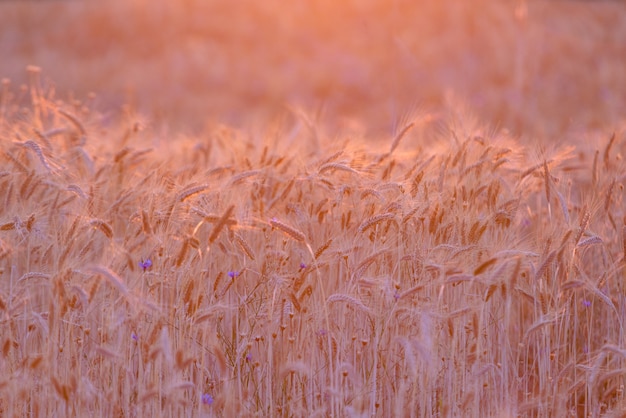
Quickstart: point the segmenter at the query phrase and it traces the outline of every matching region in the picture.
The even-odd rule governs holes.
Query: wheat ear
[[[271,226],[284,232],[295,240],[301,242],[306,242],[306,237],[303,232],[300,231],[280,221],[273,217],[270,221]]]

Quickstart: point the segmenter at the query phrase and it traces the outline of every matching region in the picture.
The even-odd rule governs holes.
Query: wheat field
[[[372,109],[346,102],[333,106],[334,120],[300,103],[277,110],[274,96],[264,107],[233,104],[237,123],[207,122],[200,132],[175,134],[159,125],[163,107],[150,114],[133,105],[102,109],[97,94],[67,97],[46,79],[46,67],[35,61],[23,71],[23,86],[4,78],[0,90],[0,416],[13,417],[397,417],[566,417],[625,416],[626,338],[623,321],[626,311],[626,219],[624,194],[626,139],[620,98],[591,110],[568,103],[548,113],[522,99],[490,119],[506,89],[490,86],[486,107],[450,93],[418,107],[403,102],[389,132],[380,131],[388,112],[372,119]],[[484,9],[488,15],[522,19],[514,1]],[[604,73],[619,91],[626,83],[618,66],[607,61]],[[571,18],[583,19],[586,8],[575,1]],[[580,79],[580,93],[599,81]],[[566,124],[572,114],[580,116],[579,125]],[[559,92],[550,90],[544,98],[556,100]],[[515,67],[530,78],[528,67]],[[506,81],[515,88],[519,76]]]

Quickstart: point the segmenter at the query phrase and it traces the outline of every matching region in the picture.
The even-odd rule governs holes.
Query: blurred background
[[[28,82],[26,65],[39,65],[44,86],[55,87],[57,98],[84,97],[95,92],[94,105],[101,111],[120,109],[126,103],[153,123],[188,132],[199,131],[215,121],[238,125],[284,111],[288,105],[320,113],[325,122],[338,125],[363,124],[367,130],[387,131],[404,113],[418,107],[432,112],[452,102],[466,104],[474,114],[497,128],[544,137],[557,137],[571,131],[614,129],[626,113],[626,4],[618,1],[521,1],[449,0],[441,2],[406,0],[187,0],[175,1],[153,0],[99,1],[91,0],[0,1],[0,76],[9,80],[14,88]]]

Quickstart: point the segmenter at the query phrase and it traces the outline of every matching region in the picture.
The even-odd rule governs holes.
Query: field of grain
[[[626,415],[626,288],[626,163],[626,7],[617,2],[554,1],[450,2],[445,5],[402,1],[282,2],[220,1],[168,3],[135,1],[103,4],[88,1],[0,2],[0,289],[0,416],[13,417],[461,417],[593,417]]]

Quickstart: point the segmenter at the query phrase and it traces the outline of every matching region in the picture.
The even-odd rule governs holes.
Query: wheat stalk
[[[234,237],[234,238],[237,243],[246,254],[253,262],[255,259],[254,253],[252,249],[245,240],[242,236],[235,232]]]
[[[270,221],[271,226],[284,232],[288,235],[295,240],[299,242],[306,242],[306,236],[300,231],[280,221],[273,217]]]
[[[199,194],[203,192],[209,188],[209,184],[204,184],[202,185],[201,185],[189,187],[180,192],[180,193],[177,198],[178,201],[183,202],[191,197]]]
[[[616,134],[617,133],[613,132],[605,149],[603,156],[603,160],[605,169],[609,170],[611,168],[610,161],[610,152],[616,138]]]
[[[216,240],[224,226],[227,224],[228,219],[231,215],[234,209],[234,205],[230,205],[227,209],[217,222],[213,229],[211,234],[208,240],[209,244],[211,244]]]
[[[329,248],[333,241],[332,237],[331,239],[328,239],[324,244],[317,248],[314,254],[314,257],[316,260]]]
[[[481,264],[474,270],[473,275],[477,276],[481,274],[498,261],[497,256],[486,261]]]
[[[110,225],[104,221],[100,219],[93,219],[89,221],[89,225],[100,230],[107,238],[112,239],[113,235],[113,231]]]
[[[84,127],[78,118],[72,114],[62,109],[57,109],[57,112],[62,115],[68,120],[70,121],[83,137],[87,136],[86,135],[86,131]]]
[[[129,291],[126,285],[122,279],[118,275],[108,268],[104,266],[93,266],[88,269],[92,272],[100,275],[104,277],[121,293],[125,296],[129,296]]]
[[[340,302],[345,302],[361,311],[365,313],[370,313],[370,309],[366,306],[359,300],[351,296],[342,294],[333,294],[327,298],[327,303]]]
[[[557,254],[557,250],[553,250],[555,251],[550,252],[541,264],[540,266],[537,270],[535,274],[535,280],[539,280],[544,274],[548,268],[549,266],[554,260]]]
[[[51,278],[50,274],[39,272],[30,272],[23,275],[22,275],[18,281],[19,282],[35,278],[41,278],[46,280],[50,280]]]
[[[362,233],[371,228],[384,221],[391,220],[396,216],[392,213],[383,213],[368,218],[361,223],[358,229],[359,232]]]
[[[415,122],[410,122],[395,136],[393,140],[389,150],[388,155],[391,155],[395,150],[404,136],[415,126]]]
[[[345,164],[332,162],[328,162],[330,163],[323,164],[318,170],[318,174],[322,174],[327,171],[334,170],[342,171],[354,174],[359,174],[359,172]]]
[[[230,185],[235,185],[239,183],[248,178],[259,175],[261,172],[261,170],[250,170],[238,174],[232,177],[230,181]]]

